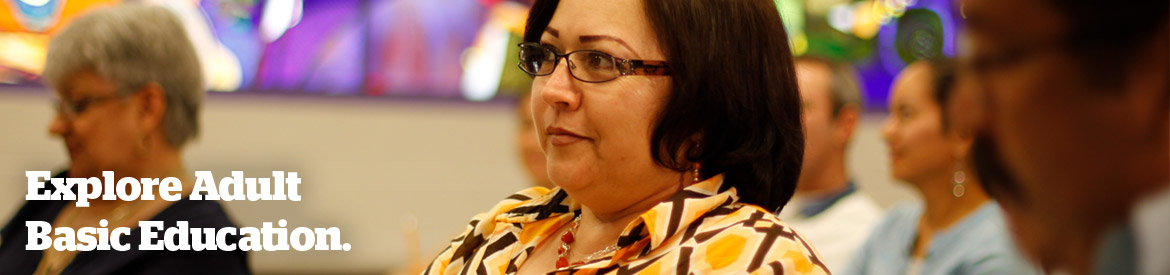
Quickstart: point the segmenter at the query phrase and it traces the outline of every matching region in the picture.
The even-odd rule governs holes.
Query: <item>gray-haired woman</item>
[[[56,105],[58,112],[49,129],[52,134],[63,139],[71,158],[70,169],[55,176],[77,178],[102,177],[102,171],[113,171],[115,177],[154,178],[177,177],[183,184],[183,200],[91,200],[89,207],[76,207],[73,201],[28,201],[0,233],[0,266],[8,274],[235,274],[248,273],[246,253],[242,251],[197,251],[139,250],[142,230],[138,226],[139,221],[162,221],[165,227],[175,227],[178,221],[186,221],[189,228],[212,228],[235,227],[218,203],[211,201],[192,201],[186,199],[194,184],[181,159],[182,148],[198,134],[198,116],[203,90],[203,79],[197,55],[177,17],[163,7],[135,4],[123,4],[97,10],[77,18],[50,42],[44,77],[46,84],[54,89],[59,99]],[[121,236],[119,242],[131,245],[128,251],[106,250],[78,251],[60,250],[53,247],[43,250],[26,250],[25,245],[31,240],[25,223],[30,221],[51,223],[53,228],[133,228],[130,234]],[[78,235],[50,235],[56,242],[83,241]],[[225,241],[233,244],[239,241],[239,236],[228,236]]]

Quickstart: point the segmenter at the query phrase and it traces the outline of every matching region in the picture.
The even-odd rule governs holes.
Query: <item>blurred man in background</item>
[[[1170,173],[1170,52],[1167,0],[1117,2],[1036,0],[981,0],[965,2],[964,13],[968,21],[971,51],[964,53],[968,69],[982,87],[956,103],[971,109],[956,114],[981,129],[974,156],[988,192],[1003,205],[1021,248],[1047,270],[1080,274],[1170,274]]]
[[[779,215],[782,220],[802,232],[815,245],[831,270],[842,270],[856,251],[864,242],[870,231],[881,215],[881,209],[867,196],[857,191],[857,187],[849,178],[846,171],[846,153],[861,111],[860,94],[854,70],[848,64],[833,62],[819,57],[803,56],[796,59],[795,66],[802,99],[806,144],[803,165],[795,196]]]

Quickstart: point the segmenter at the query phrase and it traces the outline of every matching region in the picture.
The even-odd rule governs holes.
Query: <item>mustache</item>
[[[972,145],[972,160],[976,173],[980,179],[980,183],[989,196],[998,200],[1009,199],[1017,201],[1022,198],[1021,191],[1018,182],[1009,169],[1003,162],[994,139],[984,132],[976,136]]]

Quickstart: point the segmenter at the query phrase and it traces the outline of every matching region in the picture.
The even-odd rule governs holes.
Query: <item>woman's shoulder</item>
[[[450,243],[428,266],[424,274],[442,274],[459,273],[461,269],[483,259],[476,259],[475,255],[482,253],[493,253],[500,250],[490,251],[486,246],[489,240],[504,236],[496,229],[506,229],[508,224],[497,228],[501,221],[506,222],[521,222],[525,220],[534,220],[549,217],[545,212],[567,210],[568,208],[553,207],[566,199],[567,194],[555,188],[550,190],[541,186],[524,189],[509,196],[497,203],[488,211],[477,214],[471,218],[463,232],[456,236]],[[463,274],[468,271],[462,270]]]
[[[924,210],[924,205],[920,202],[907,202],[897,204],[891,207],[874,227],[873,231],[875,234],[881,232],[915,232],[918,221]]]
[[[733,203],[713,209],[709,212],[703,213],[698,224],[700,228],[720,228],[728,226],[726,225],[754,222],[768,223],[786,226],[779,218],[772,213],[756,205],[740,203]]]
[[[715,209],[705,214],[698,222],[693,237],[692,259],[712,268],[713,273],[738,273],[749,272],[755,274],[825,274],[827,269],[812,245],[795,229],[790,227],[769,211],[754,205],[736,203]],[[739,270],[727,270],[718,267],[722,267]]]
[[[921,202],[914,201],[916,202],[904,202],[893,205],[887,212],[887,218],[892,219],[912,219],[916,220],[922,214],[924,210],[924,204]]]
[[[52,221],[58,214],[71,201],[25,201],[18,210],[8,221],[3,230],[0,234],[5,235],[11,235],[10,230],[24,230],[26,221]]]
[[[996,203],[989,202],[970,215],[971,220],[961,225],[967,228],[961,232],[956,232],[963,236],[952,236],[957,242],[955,249],[965,253],[967,269],[981,273],[999,273],[1008,272],[1016,274],[1039,274],[1039,269],[1027,261],[1011,238],[1009,230],[1005,222],[1002,211]]]
[[[0,231],[0,236],[13,236],[12,231],[17,230],[25,230],[25,221],[42,221],[49,222],[55,219],[58,213],[73,201],[61,200],[26,200],[12,216]],[[61,178],[68,177],[68,170],[56,173],[51,177],[56,178]],[[53,192],[56,190],[55,185],[49,184],[44,185],[44,192]]]
[[[956,246],[968,246],[972,248],[976,248],[972,252],[980,250],[1000,250],[1015,249],[1007,247],[1011,244],[1010,233],[1004,219],[1003,213],[995,202],[989,201],[962,219],[946,231],[938,234],[940,238],[953,238]]]

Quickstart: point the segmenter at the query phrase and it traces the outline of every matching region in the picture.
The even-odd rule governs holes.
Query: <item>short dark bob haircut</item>
[[[705,178],[724,173],[724,190],[735,186],[741,202],[758,205],[773,211],[779,211],[793,195],[801,169],[804,144],[799,95],[788,38],[777,8],[772,0],[645,0],[644,4],[647,16],[660,44],[671,72],[672,88],[663,111],[658,115],[651,139],[651,154],[659,165],[679,171],[690,170],[693,163],[701,163],[700,175]],[[524,42],[539,42],[558,5],[559,0],[536,0],[530,12],[524,35]],[[681,160],[678,152],[686,152]]]

